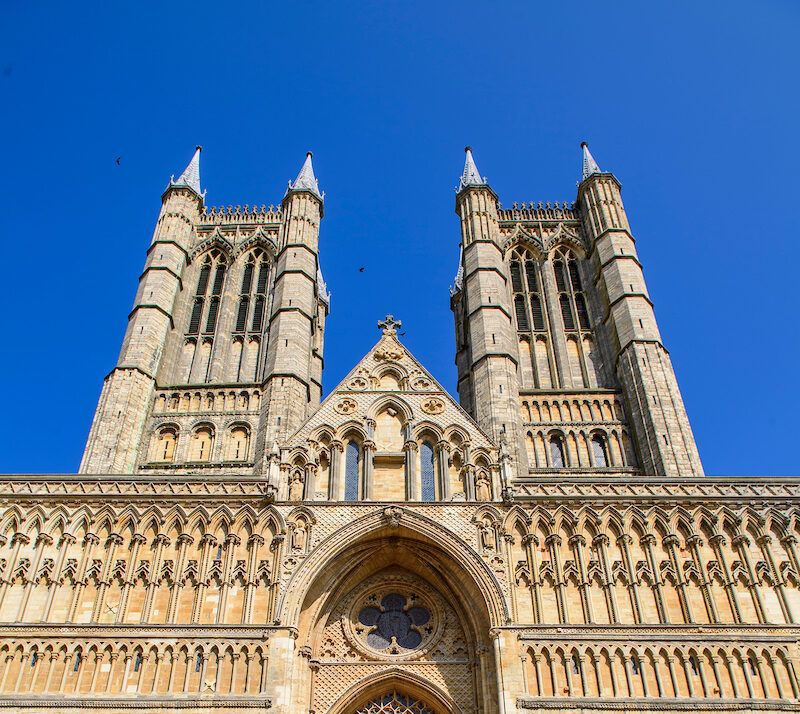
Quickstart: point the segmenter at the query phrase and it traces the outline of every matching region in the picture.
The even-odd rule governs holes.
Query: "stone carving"
[[[354,399],[344,398],[335,405],[335,410],[339,413],[344,415],[348,415],[353,414],[357,408],[357,404]]]
[[[433,397],[423,400],[422,407],[423,411],[428,414],[435,415],[443,413],[445,406],[443,400]]]

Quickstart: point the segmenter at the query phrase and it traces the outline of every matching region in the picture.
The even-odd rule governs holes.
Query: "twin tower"
[[[455,407],[452,419],[468,422],[462,429],[487,436],[487,463],[495,463],[501,485],[491,495],[506,498],[538,475],[587,473],[612,476],[702,476],[702,467],[669,356],[660,336],[615,176],[600,169],[584,143],[582,174],[575,203],[516,204],[507,209],[478,170],[469,147],[455,200],[461,228],[460,264],[450,296],[455,323],[459,400],[469,417]],[[117,365],[106,378],[79,471],[97,474],[256,474],[280,481],[279,465],[289,462],[297,436],[320,409],[324,337],[330,299],[320,270],[318,247],[324,203],[309,155],[278,206],[208,207],[200,183],[199,146],[185,171],[167,185]],[[435,381],[416,361],[410,373],[386,380],[358,366],[328,399],[339,399],[332,411],[349,420],[347,389],[370,389],[402,396]],[[307,490],[303,497],[327,500],[391,500],[422,497],[408,488],[389,498],[366,487],[348,494]],[[371,359],[385,361],[404,352],[390,320]],[[374,448],[375,421],[365,416],[361,449]],[[422,405],[419,420],[446,409],[440,399],[441,408]],[[462,498],[477,498],[473,484],[463,489]],[[276,483],[276,494],[289,497],[290,487]],[[453,498],[449,487],[437,490],[437,498]],[[315,453],[317,445],[310,436],[302,447]]]

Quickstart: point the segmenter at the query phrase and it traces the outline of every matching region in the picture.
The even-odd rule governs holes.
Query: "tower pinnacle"
[[[322,201],[324,197],[319,190],[318,181],[315,176],[312,163],[312,152],[309,151],[299,173],[293,183],[290,181],[288,186],[287,193],[290,191],[310,191]]]
[[[596,162],[589,150],[587,142],[581,142],[583,160],[582,158],[582,175],[581,179],[582,181],[595,174],[603,173],[599,166]]]
[[[170,186],[184,186],[191,189],[200,196],[202,195],[200,184],[200,171],[199,160],[202,147],[198,145],[192,158],[183,172],[176,181],[173,176],[170,180]]]
[[[466,156],[464,169],[460,178],[458,190],[461,190],[468,186],[482,186],[489,185],[485,177],[481,177],[474,160],[471,147],[467,146],[465,149]]]

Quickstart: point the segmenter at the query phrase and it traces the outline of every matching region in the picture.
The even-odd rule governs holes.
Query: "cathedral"
[[[78,475],[0,475],[0,709],[22,713],[57,707],[62,713],[269,710],[279,714],[512,714],[517,712],[800,711],[800,479],[706,477],[667,350],[661,338],[616,176],[602,170],[584,143],[575,201],[503,205],[468,149],[455,195],[461,250],[449,298],[454,320],[458,396],[449,394],[401,342],[400,321],[389,315],[377,322],[376,343],[324,399],[322,392],[323,351],[331,300],[318,258],[325,203],[309,155],[277,206],[208,206],[200,179],[200,146],[181,175],[166,185],[118,361],[106,376]]]

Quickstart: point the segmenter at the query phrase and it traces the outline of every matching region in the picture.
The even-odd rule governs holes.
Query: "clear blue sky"
[[[459,233],[453,194],[467,142],[502,201],[575,200],[580,140],[587,139],[599,164],[619,178],[665,343],[671,353],[707,472],[717,474],[797,474],[798,336],[796,245],[798,238],[798,92],[800,5],[793,0],[705,2],[461,2],[85,3],[3,1],[0,11],[0,229],[7,256],[0,289],[3,309],[0,471],[76,471],[103,379],[115,362],[165,184],[186,165],[195,144],[203,143],[202,178],[209,205],[277,203],[310,148],[326,199],[320,257],[333,300],[327,334],[325,386],[331,389],[379,336],[374,322],[390,311],[403,320],[407,345],[451,391],[455,390],[454,341],[448,291],[457,263]]]

